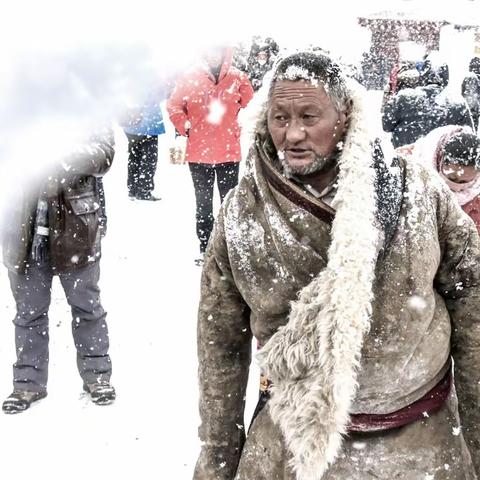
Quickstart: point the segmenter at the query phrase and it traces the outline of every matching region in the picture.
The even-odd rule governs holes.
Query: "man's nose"
[[[302,123],[299,119],[291,119],[288,123],[286,129],[286,138],[288,143],[297,143],[305,139],[306,133],[305,128]]]

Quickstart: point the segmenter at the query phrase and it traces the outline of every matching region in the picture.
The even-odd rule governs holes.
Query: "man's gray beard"
[[[327,170],[330,168],[335,157],[335,155],[331,155],[323,156],[316,155],[312,163],[304,166],[293,167],[287,163],[284,153],[283,155],[279,155],[279,159],[283,169],[283,173],[285,177],[290,178],[294,176],[303,176],[308,175],[319,172],[323,170]]]

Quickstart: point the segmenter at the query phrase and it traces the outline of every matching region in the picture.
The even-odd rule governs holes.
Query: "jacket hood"
[[[460,132],[473,133],[473,131],[470,127],[466,126],[449,125],[444,127],[436,128],[424,137],[416,142],[413,151],[414,160],[422,163],[434,169],[448,186],[455,194],[459,202],[462,206],[468,203],[480,194],[480,178],[465,184],[460,184],[453,182],[443,175],[440,169],[439,158],[440,151],[443,145],[455,134]]]
[[[232,66],[233,58],[233,49],[230,47],[226,47],[219,76],[219,80],[223,79],[226,75]],[[214,78],[208,65],[205,61],[202,61],[201,66],[202,68],[209,77]]]

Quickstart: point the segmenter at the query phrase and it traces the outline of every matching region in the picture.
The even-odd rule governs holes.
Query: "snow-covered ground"
[[[47,480],[91,480],[128,478],[190,480],[199,448],[197,436],[198,416],[197,407],[196,317],[201,269],[192,262],[198,252],[194,224],[194,194],[187,165],[169,165],[167,158],[167,144],[171,134],[160,137],[160,151],[155,190],[163,199],[159,202],[129,201],[126,187],[127,149],[123,132],[119,129],[116,133],[117,148],[114,164],[104,180],[107,197],[108,233],[103,245],[101,289],[110,331],[113,372],[112,382],[117,390],[117,401],[111,406],[94,406],[82,392],[82,383],[76,369],[75,350],[71,335],[69,309],[59,282],[55,278],[50,313],[50,360],[48,397],[21,414],[8,416],[0,413],[0,478]],[[6,269],[0,268],[0,339],[0,390],[1,400],[11,392],[11,365],[15,359],[13,327],[14,305],[11,297]],[[255,402],[257,375],[253,373],[248,416]]]

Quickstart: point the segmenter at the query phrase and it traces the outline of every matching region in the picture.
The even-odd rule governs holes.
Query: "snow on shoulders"
[[[397,95],[399,97],[414,97],[425,96],[425,92],[423,90],[416,88],[406,88],[401,90],[400,90]]]

